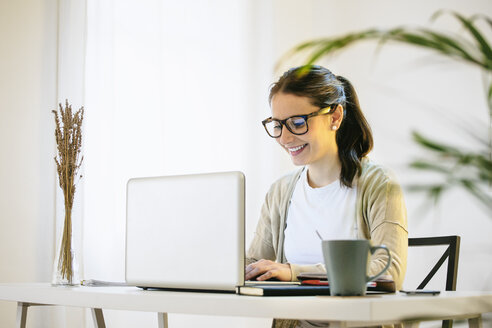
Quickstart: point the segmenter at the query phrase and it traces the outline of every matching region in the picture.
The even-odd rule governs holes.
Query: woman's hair
[[[343,120],[336,134],[336,141],[338,148],[338,155],[342,166],[340,177],[341,184],[351,187],[354,177],[360,175],[361,167],[361,159],[370,152],[373,146],[373,141],[371,129],[360,108],[358,98],[354,88],[350,82],[345,78],[341,76],[336,76],[330,71],[324,67],[313,65],[315,66],[292,68],[283,74],[277,82],[273,84],[270,90],[269,101],[271,103],[273,96],[278,93],[291,94],[302,97],[306,97],[310,99],[311,103],[315,106],[323,108],[333,104],[339,104],[343,107],[344,113]]]

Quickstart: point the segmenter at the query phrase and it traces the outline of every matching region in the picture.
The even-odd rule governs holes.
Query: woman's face
[[[302,135],[296,135],[291,133],[286,127],[282,127],[282,135],[275,140],[289,153],[292,160],[295,165],[313,165],[338,158],[338,150],[335,139],[336,131],[331,130],[333,124],[338,127],[337,122],[333,122],[334,115],[319,115],[307,119],[308,128],[308,132]],[[272,117],[276,119],[282,120],[295,115],[306,115],[317,111],[321,108],[311,104],[309,98],[296,96],[291,94],[278,93],[273,96],[271,104],[272,110]]]

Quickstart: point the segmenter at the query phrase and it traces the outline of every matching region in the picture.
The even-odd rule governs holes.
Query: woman
[[[325,272],[318,231],[324,239],[370,239],[374,245],[385,244],[393,254],[391,264],[387,272],[395,280],[396,288],[400,289],[405,275],[408,238],[406,212],[401,188],[384,168],[370,162],[366,157],[373,145],[371,130],[361,111],[355,90],[348,80],[340,76],[336,76],[324,67],[312,66],[305,72],[299,67],[288,70],[272,87],[269,99],[273,116],[262,122],[266,130],[290,156],[293,163],[301,168],[275,182],[267,193],[254,238],[247,255],[246,279],[295,281],[301,272]],[[372,256],[369,268],[370,276],[380,271],[389,259],[384,252],[377,252]],[[276,327],[319,327],[321,323],[314,323],[276,320]]]

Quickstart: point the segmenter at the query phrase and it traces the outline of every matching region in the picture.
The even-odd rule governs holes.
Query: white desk
[[[195,314],[206,315],[323,320],[332,321],[334,326],[343,327],[354,327],[375,324],[405,322],[409,323],[430,320],[468,318],[471,327],[481,327],[481,314],[492,311],[492,292],[443,292],[438,296],[410,296],[395,294],[359,297],[332,297],[328,296],[304,297],[261,297],[214,293],[200,293],[142,290],[135,287],[55,287],[42,283],[24,283],[20,284],[0,284],[0,300],[13,301],[18,303],[18,325],[22,327],[29,305],[56,305],[92,308],[96,327],[105,327],[101,309],[155,312],[159,314],[159,327],[167,327],[167,313]]]

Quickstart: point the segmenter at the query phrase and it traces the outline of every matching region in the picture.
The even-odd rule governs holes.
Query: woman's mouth
[[[307,145],[308,144],[306,144],[295,147],[289,148],[287,148],[287,149],[291,155],[292,156],[296,156],[302,152],[303,150]]]

